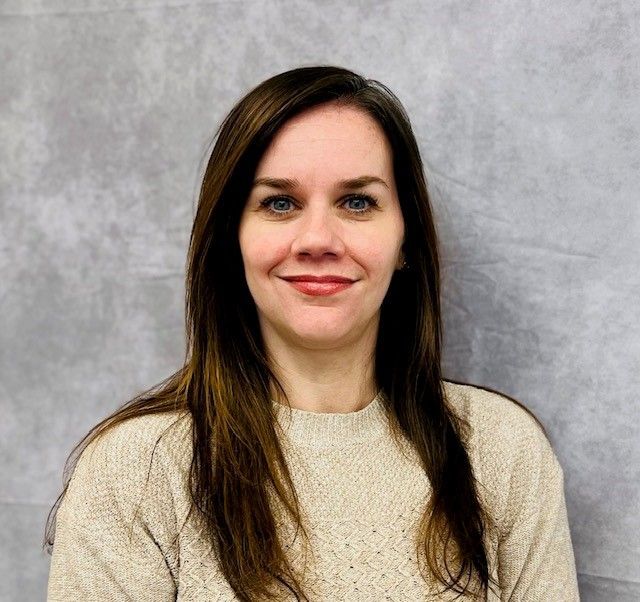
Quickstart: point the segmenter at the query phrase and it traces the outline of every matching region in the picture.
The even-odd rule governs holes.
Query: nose
[[[305,211],[306,215],[298,221],[294,239],[291,248],[292,255],[301,256],[321,257],[325,255],[331,255],[339,257],[345,252],[345,246],[342,235],[342,227],[339,217],[332,214],[331,206],[314,207],[308,206]]]

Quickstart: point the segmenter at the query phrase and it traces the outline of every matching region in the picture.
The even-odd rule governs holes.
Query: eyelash
[[[357,199],[361,199],[365,200],[369,203],[368,207],[362,210],[352,210],[349,212],[355,215],[367,214],[379,207],[378,203],[374,198],[367,194],[360,193],[347,196],[343,201],[346,202]],[[286,200],[294,204],[294,201],[289,197],[282,195],[275,195],[267,198],[260,202],[260,206],[273,215],[280,216],[288,215],[291,211],[276,211],[269,206],[273,201],[280,200]]]

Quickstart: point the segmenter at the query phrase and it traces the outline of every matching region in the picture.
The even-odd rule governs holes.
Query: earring
[[[408,263],[404,260],[402,265],[400,269],[402,271],[407,271],[409,268],[410,267]]]

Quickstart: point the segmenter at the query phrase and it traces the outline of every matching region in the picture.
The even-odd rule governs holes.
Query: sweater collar
[[[318,448],[340,447],[377,438],[383,435],[387,428],[387,417],[383,399],[383,393],[381,389],[376,396],[363,408],[357,411],[345,413],[319,413],[293,408],[272,400],[277,419],[289,440],[296,445]]]

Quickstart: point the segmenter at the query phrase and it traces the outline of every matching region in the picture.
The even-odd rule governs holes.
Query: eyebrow
[[[376,183],[381,184],[387,188],[390,188],[385,181],[377,176],[364,175],[355,178],[343,179],[338,182],[338,187],[344,189],[357,189],[365,187],[369,184]],[[264,185],[282,190],[291,190],[300,186],[300,182],[296,179],[284,178],[260,177],[253,182],[253,186]]]

